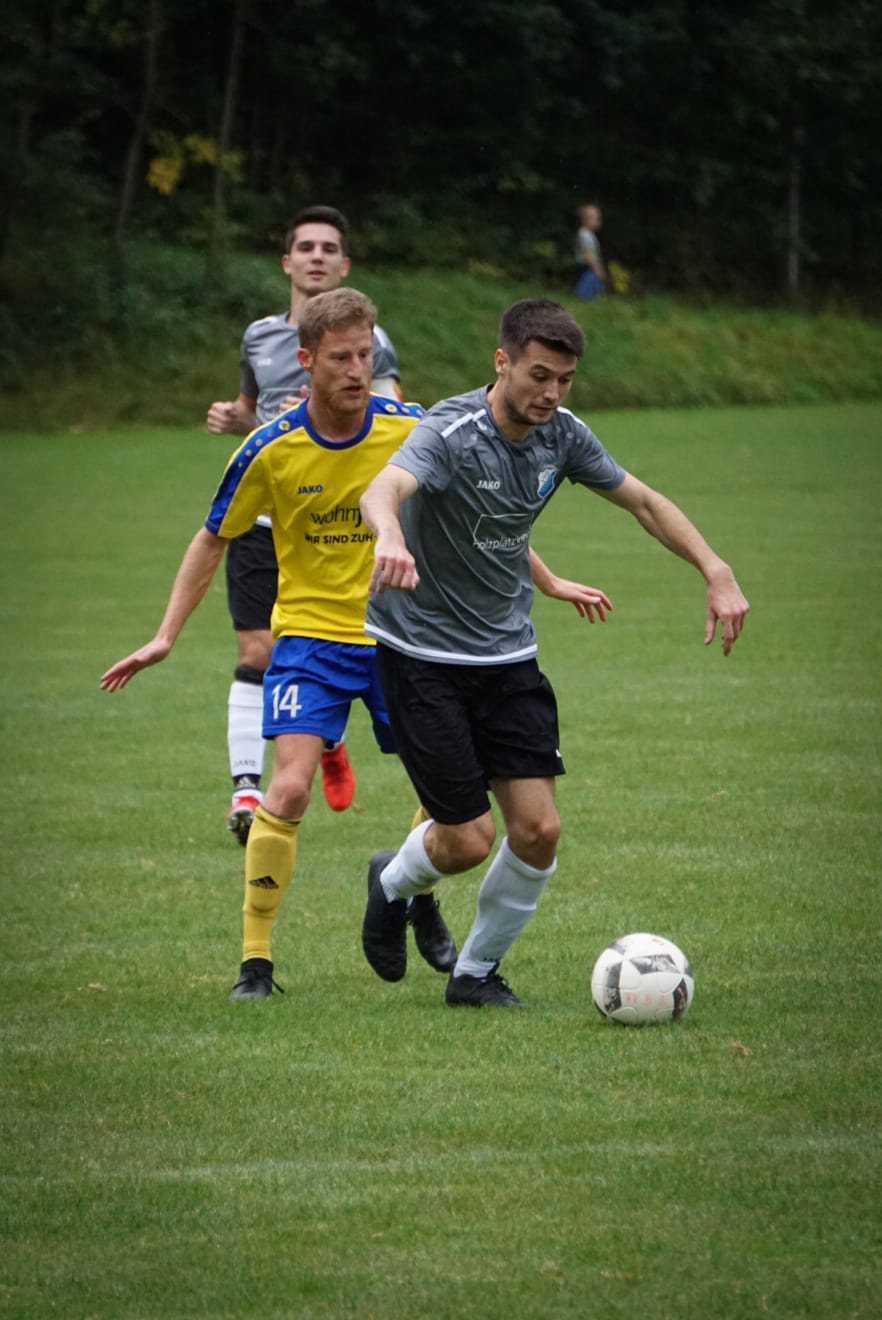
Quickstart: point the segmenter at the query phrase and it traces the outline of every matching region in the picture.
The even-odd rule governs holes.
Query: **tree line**
[[[433,266],[456,265],[567,277],[578,203],[596,199],[605,210],[604,247],[643,287],[759,297],[846,293],[872,304],[882,268],[882,6],[869,0],[744,0],[734,9],[709,0],[471,0],[461,5],[434,0],[103,0],[2,0],[0,275],[9,294],[38,263],[47,282],[57,261],[124,263],[127,244],[145,237],[192,245],[205,254],[207,285],[220,281],[230,246],[276,244],[293,209],[310,201],[333,203],[351,215],[359,260]]]

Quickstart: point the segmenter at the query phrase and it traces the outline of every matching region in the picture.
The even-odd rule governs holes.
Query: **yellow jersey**
[[[252,431],[229,460],[205,522],[208,531],[229,540],[249,530],[261,513],[270,515],[279,570],[278,589],[271,622],[273,636],[300,636],[351,644],[376,645],[364,632],[368,585],[373,565],[373,535],[362,521],[358,502],[365,488],[403,442],[425,412],[419,405],[371,395],[363,427],[355,437],[343,443],[329,442],[316,432],[309,418],[306,401]]]

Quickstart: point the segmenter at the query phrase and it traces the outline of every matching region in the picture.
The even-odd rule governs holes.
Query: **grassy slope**
[[[835,312],[805,316],[779,310],[699,309],[662,298],[614,298],[592,305],[571,300],[564,289],[452,271],[365,270],[356,266],[349,280],[376,299],[382,321],[398,347],[407,395],[427,404],[490,378],[499,314],[512,302],[524,296],[551,296],[567,302],[587,331],[586,357],[571,398],[576,410],[681,406],[809,403],[882,398],[882,325]],[[139,254],[127,295],[118,301],[120,320],[113,328],[78,327],[54,354],[41,343],[41,359],[10,374],[0,426],[8,429],[93,428],[102,426],[199,423],[211,399],[234,396],[238,388],[238,346],[244,324],[258,316],[285,309],[288,285],[275,260],[239,257],[231,274],[227,312],[209,314],[202,305],[193,255],[162,251]]]
[[[606,504],[566,489],[537,529],[536,545],[559,570],[606,586],[616,606],[609,624],[591,628],[555,602],[537,602],[542,660],[560,692],[567,775],[559,789],[565,827],[558,876],[504,970],[532,1008],[527,1014],[454,1013],[442,1007],[442,979],[416,964],[399,987],[376,981],[358,950],[366,856],[401,837],[412,804],[399,767],[376,756],[361,712],[349,735],[360,782],[356,807],[341,818],[314,802],[275,942],[277,973],[288,994],[263,1005],[227,1005],[238,956],[241,853],[221,828],[225,799],[224,704],[233,652],[219,583],[167,663],[112,699],[96,691],[101,669],[152,631],[182,546],[203,512],[220,461],[213,442],[190,431],[9,438],[2,491],[2,602],[14,632],[0,662],[10,860],[0,883],[4,916],[3,1236],[0,1315],[362,1317],[402,1320],[654,1314],[680,1317],[875,1316],[879,1289],[879,1049],[873,1009],[879,942],[879,668],[878,571],[879,405],[858,407],[606,415],[597,429],[623,462],[679,500],[735,565],[754,610],[730,660],[702,648],[702,592],[696,578]],[[590,963],[609,938],[641,926],[672,935],[693,957],[698,985],[693,1013],[679,1028],[629,1032],[601,1024],[588,1000]],[[460,940],[468,928],[477,877],[449,884],[444,907]]]

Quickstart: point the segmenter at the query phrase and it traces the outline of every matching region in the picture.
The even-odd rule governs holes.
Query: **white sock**
[[[479,889],[476,917],[456,963],[454,975],[466,974],[481,978],[489,974],[510,948],[535,911],[548,880],[557,868],[556,859],[547,870],[537,870],[515,856],[504,837],[497,854],[486,874]]]
[[[381,874],[380,882],[388,900],[410,898],[430,888],[442,878],[442,874],[429,859],[424,843],[424,835],[433,821],[424,821],[411,831],[395,856]]]
[[[263,693],[261,686],[234,680],[230,688],[228,703],[228,718],[227,735],[231,775],[234,779],[241,775],[247,775],[259,779],[263,771],[265,744],[262,733]]]

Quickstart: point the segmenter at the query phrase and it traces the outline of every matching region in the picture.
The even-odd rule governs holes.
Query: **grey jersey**
[[[309,385],[309,375],[298,362],[297,353],[300,346],[299,328],[288,324],[288,312],[256,320],[247,327],[242,338],[240,361],[240,392],[256,401],[257,423],[262,424],[278,415],[283,400],[287,395],[298,394],[302,385]],[[378,325],[374,330],[372,375],[375,380],[388,377],[401,378],[397,358],[391,339]]]
[[[423,660],[477,665],[513,662],[535,655],[537,648],[530,612],[534,595],[528,548],[531,526],[565,478],[596,490],[615,490],[626,474],[586,425],[563,407],[550,422],[533,430],[523,442],[511,442],[498,430],[490,411],[486,387],[440,402],[428,412],[390,461],[411,473],[419,482],[419,490],[400,507],[401,526],[421,579],[414,592],[392,590],[370,597],[365,632],[387,645]]]

